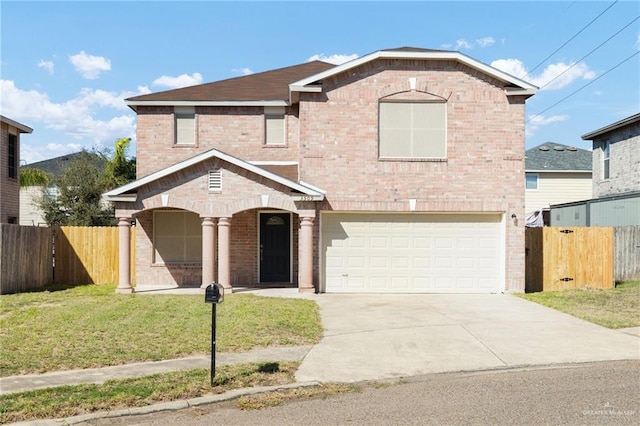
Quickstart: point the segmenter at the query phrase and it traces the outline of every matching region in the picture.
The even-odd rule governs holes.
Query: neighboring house
[[[20,219],[20,210],[19,191],[20,193],[19,178],[20,136],[24,133],[32,133],[33,129],[23,124],[17,122],[4,116],[0,115],[1,140],[0,155],[0,223],[11,223],[18,224]]]
[[[378,51],[338,66],[318,61],[196,86],[128,98],[126,103],[137,112],[137,180],[105,194],[105,198],[115,202],[120,231],[120,266],[118,292],[132,292],[128,243],[132,219],[136,220],[136,287],[203,286],[216,281],[232,292],[233,286],[293,284],[302,292],[398,292],[485,293],[524,290],[524,132],[525,102],[538,88],[458,52],[406,48]]]
[[[20,189],[20,207],[21,211],[20,224],[28,226],[45,226],[46,222],[44,218],[44,214],[38,205],[38,201],[43,195],[43,186],[27,186]],[[86,152],[77,152],[21,166],[44,171],[51,181],[62,175],[70,164],[86,155]],[[106,167],[106,159],[94,154],[89,154],[97,166],[103,169]],[[54,198],[58,196],[58,191],[55,185],[51,185],[46,188],[47,196]]]
[[[548,213],[550,205],[588,199],[592,197],[592,152],[587,150],[552,142],[547,142],[526,151],[525,156],[525,169],[526,173],[525,182],[525,212],[527,216],[533,213],[544,210],[547,217],[544,224],[548,224]]]
[[[559,226],[613,226],[640,225],[640,113],[639,113],[583,135],[581,139],[593,141],[593,194],[595,198],[576,203],[568,203],[552,206],[551,224]]]

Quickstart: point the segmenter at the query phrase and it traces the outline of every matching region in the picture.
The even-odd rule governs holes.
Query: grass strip
[[[98,367],[144,361],[155,361],[210,353],[211,327],[211,305],[204,303],[203,295],[127,295],[115,294],[115,285],[86,285],[74,287],[50,287],[43,291],[7,295],[3,295],[0,307],[0,377],[60,370]],[[318,308],[314,301],[299,299],[262,297],[250,294],[229,294],[217,308],[217,352],[229,352],[247,350],[257,347],[304,345],[314,344],[321,338],[322,330]]]
[[[125,408],[145,406],[156,403],[199,397],[209,394],[219,394],[230,390],[250,387],[280,385],[295,382],[294,374],[299,365],[299,362],[272,362],[268,363],[252,363],[220,366],[216,368],[215,386],[210,385],[210,371],[206,369],[197,369],[152,375],[138,378],[111,380],[101,384],[90,384],[58,387],[4,395],[0,401],[0,423],[5,424],[11,422],[69,417],[97,411],[116,410]]]
[[[529,300],[585,320],[612,329],[640,326],[640,280],[636,281],[630,281],[620,284],[613,289],[602,290],[598,289],[578,289],[553,292],[544,292],[524,294],[519,294],[519,296]]]
[[[238,399],[238,408],[245,410],[252,410],[261,409],[283,405],[283,403],[300,400],[306,400],[314,398],[327,398],[331,396],[352,392],[357,392],[361,391],[361,387],[351,384],[328,383],[317,386],[293,389],[281,390],[260,394],[243,396]]]

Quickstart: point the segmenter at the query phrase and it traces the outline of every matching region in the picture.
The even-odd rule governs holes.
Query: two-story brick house
[[[490,292],[524,291],[524,132],[525,102],[538,88],[458,52],[401,48],[378,51],[338,66],[317,61],[231,79],[126,99],[137,114],[138,180],[105,194],[106,199],[114,201],[120,226],[120,279],[117,292],[133,292],[129,271],[129,238],[132,219],[136,220],[136,286],[203,285],[216,281],[226,287],[280,283],[296,284],[301,292]]]
[[[33,129],[25,125],[4,116],[0,115],[0,223],[11,223],[18,224],[20,215],[20,194],[19,171],[20,145],[20,135],[24,133],[32,133]]]

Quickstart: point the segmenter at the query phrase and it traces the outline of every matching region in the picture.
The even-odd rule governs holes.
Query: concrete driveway
[[[473,295],[369,295],[319,294],[312,297],[320,307],[325,333],[320,343],[313,347],[303,361],[296,375],[297,381],[348,382],[393,378],[431,373],[608,360],[640,359],[640,337],[601,327],[508,294]]]

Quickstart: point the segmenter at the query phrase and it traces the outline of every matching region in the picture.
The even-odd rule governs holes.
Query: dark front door
[[[260,213],[260,282],[290,282],[290,266],[291,262],[290,255],[291,250],[290,247],[291,240],[290,213]]]

